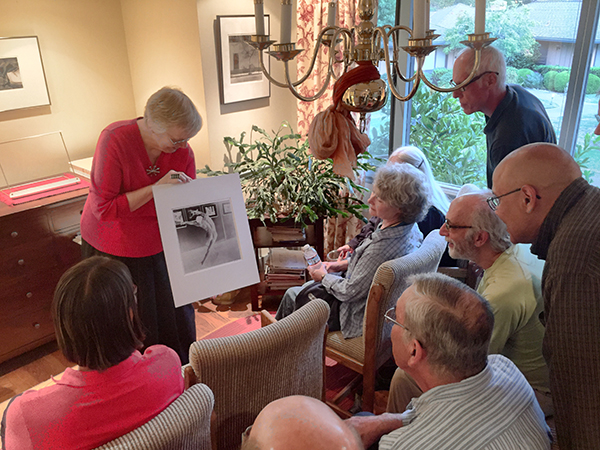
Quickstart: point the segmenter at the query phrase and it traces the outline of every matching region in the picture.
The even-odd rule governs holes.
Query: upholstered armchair
[[[445,238],[439,235],[438,230],[432,230],[418,249],[412,253],[397,259],[388,261],[380,265],[373,279],[368,296],[363,325],[363,336],[351,339],[344,339],[340,331],[330,332],[327,337],[326,348],[326,355],[356,372],[362,377],[363,390],[362,409],[373,412],[376,370],[392,356],[390,334],[392,325],[384,323],[384,313],[394,305],[407,286],[409,276],[416,274],[436,271],[446,246]],[[339,396],[329,405],[342,415],[349,415],[335,404],[343,396]],[[342,394],[347,394],[349,390],[344,390]]]
[[[134,430],[100,447],[95,450],[211,450],[210,420],[214,404],[214,396],[209,387],[203,384],[196,384],[187,390],[162,412],[145,424]]]
[[[238,335],[197,341],[190,348],[190,367],[186,368],[188,384],[197,381],[204,383],[211,388],[215,396],[215,418],[213,424],[213,436],[218,450],[237,450],[240,446],[242,432],[251,424],[262,409],[273,400],[291,395],[304,395],[322,399],[324,392],[324,335],[329,313],[329,305],[321,300],[314,300],[287,317],[267,327]]]

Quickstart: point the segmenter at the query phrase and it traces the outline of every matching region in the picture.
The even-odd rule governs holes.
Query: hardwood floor
[[[73,366],[64,357],[58,349],[56,342],[51,342],[39,348],[0,364],[0,403],[48,379],[61,373],[68,367]],[[197,340],[235,320],[255,314],[251,309],[249,289],[243,289],[235,298],[235,302],[230,305],[217,305],[208,300],[195,304]]]

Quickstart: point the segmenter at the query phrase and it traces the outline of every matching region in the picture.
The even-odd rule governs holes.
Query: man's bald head
[[[290,396],[273,401],[263,409],[254,422],[248,438],[242,446],[242,450],[302,450],[306,449],[323,450],[359,450],[363,448],[360,438],[351,427],[346,424],[324,403],[316,399],[304,396]]]
[[[493,191],[497,197],[519,189],[520,191],[502,198],[496,213],[506,223],[513,242],[532,242],[537,236],[540,227],[548,213],[564,189],[581,176],[581,171],[578,165],[569,153],[557,145],[545,143],[535,143],[526,145],[511,153],[500,162],[493,174]]]
[[[493,175],[494,186],[498,183],[510,182],[517,187],[524,184],[530,184],[541,190],[550,189],[559,193],[573,181],[581,176],[581,170],[571,155],[565,150],[555,144],[543,143],[535,143],[526,145],[511,153],[504,158],[497,167]]]

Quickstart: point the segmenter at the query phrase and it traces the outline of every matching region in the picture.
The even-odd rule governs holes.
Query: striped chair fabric
[[[324,335],[329,313],[329,305],[321,300],[314,300],[287,317],[269,326],[238,335],[197,341],[190,348],[190,362],[198,381],[207,384],[214,392],[216,419],[212,426],[218,450],[237,450],[240,446],[242,432],[251,424],[262,409],[273,400],[291,395],[304,395],[322,399],[324,391]]]
[[[211,450],[210,420],[214,404],[214,396],[209,387],[203,384],[196,384],[188,389],[162,412],[145,424],[123,436],[101,446],[96,450]]]

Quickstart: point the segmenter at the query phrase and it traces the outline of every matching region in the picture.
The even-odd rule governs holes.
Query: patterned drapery
[[[314,44],[317,40],[320,31],[327,23],[327,8],[329,0],[297,0],[297,48],[306,49],[297,58],[297,76],[300,77],[305,74],[310,65]],[[358,233],[362,227],[363,223],[354,217],[345,218],[341,217],[326,219],[324,226],[324,250],[325,254],[331,250],[339,248]],[[316,115],[327,108],[332,101],[333,82],[323,96],[312,102],[305,102],[298,100],[298,111],[297,128],[300,135],[307,136],[310,124]],[[299,89],[300,93],[305,96],[314,95],[322,85],[326,77],[328,64],[329,52],[327,48],[319,53],[313,73]],[[348,28],[353,27],[358,21],[355,0],[337,0],[337,25]]]
[[[320,31],[327,23],[327,8],[329,0],[297,0],[297,47],[306,50],[297,56],[297,72],[298,78],[306,73],[310,65],[313,49]],[[331,103],[333,83],[331,83],[324,95],[315,101],[311,102],[305,102],[298,100],[298,119],[297,128],[299,134],[306,136],[311,122],[317,113],[326,109]],[[301,94],[305,96],[314,95],[323,84],[326,79],[329,55],[329,49],[325,48],[319,54],[312,74],[299,89]],[[338,26],[349,28],[353,27],[357,21],[355,0],[337,0],[337,8]]]

